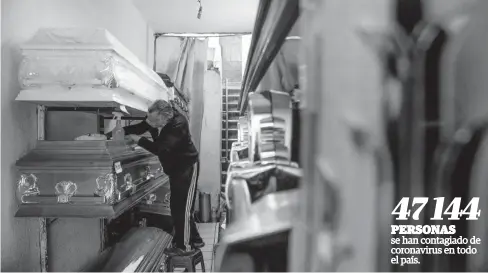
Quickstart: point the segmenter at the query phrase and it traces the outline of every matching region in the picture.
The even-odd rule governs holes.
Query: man
[[[202,248],[204,243],[198,232],[196,225],[193,218],[194,202],[196,195],[197,180],[199,175],[198,160],[199,154],[191,139],[188,122],[186,118],[168,102],[161,100],[157,100],[149,107],[146,120],[134,125],[124,127],[124,132],[126,136],[148,151],[158,156],[164,171],[169,176],[171,193],[170,206],[174,228],[173,247],[167,251],[178,254],[183,254],[195,248]],[[149,131],[153,139],[153,142],[142,136],[139,136]],[[107,137],[111,136],[110,132]]]

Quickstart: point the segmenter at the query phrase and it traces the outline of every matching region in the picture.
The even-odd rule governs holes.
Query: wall
[[[203,192],[208,192],[212,193],[212,206],[217,206],[219,199],[215,197],[220,193],[220,182],[221,178],[220,173],[220,156],[221,144],[220,140],[221,122],[215,122],[221,120],[221,114],[222,106],[221,102],[222,88],[220,74],[214,71],[206,71],[205,76],[204,91],[205,89],[204,104],[204,111],[202,123],[201,146],[200,155],[201,153],[201,166],[199,182],[199,190]]]
[[[39,27],[101,27],[106,28],[114,35],[130,50],[143,61],[152,63],[148,49],[152,47],[147,43],[152,40],[152,34],[145,21],[129,0],[86,0],[82,1],[72,0],[2,0],[2,33],[1,118],[2,127],[1,134],[2,156],[1,165],[2,169],[1,204],[2,213],[1,234],[2,240],[1,244],[2,254],[1,261],[2,271],[39,271],[38,222],[36,219],[19,219],[13,217],[17,206],[14,192],[17,174],[14,168],[15,161],[34,147],[37,134],[35,106],[13,101],[20,89],[17,79],[17,72],[20,60],[19,44],[30,38]],[[76,238],[77,242],[89,243],[90,236],[100,236],[83,232],[88,227],[94,225],[93,220],[80,220],[75,222],[64,222],[57,223],[57,231],[61,232],[70,228],[73,234],[56,234],[65,239],[62,244],[67,245],[65,253],[56,253],[56,257],[51,260],[51,271],[69,271],[78,270],[86,262],[85,258],[91,247],[83,247],[76,251],[71,242]],[[50,242],[54,244],[62,243]]]

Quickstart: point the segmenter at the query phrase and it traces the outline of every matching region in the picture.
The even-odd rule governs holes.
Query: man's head
[[[150,126],[157,128],[163,128],[173,116],[174,114],[173,109],[170,103],[166,101],[162,100],[156,100],[148,109],[148,113],[147,122],[148,122]]]

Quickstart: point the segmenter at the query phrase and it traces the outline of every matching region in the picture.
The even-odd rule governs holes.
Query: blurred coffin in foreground
[[[247,186],[243,184],[241,189],[237,191],[240,195],[234,196],[235,204],[239,204],[240,208],[234,208],[236,215],[235,219],[224,232],[218,248],[216,252],[216,269],[221,272],[240,271],[261,272],[265,271],[276,272],[287,272],[288,247],[289,238],[292,225],[297,219],[299,204],[299,196],[297,190],[290,190],[272,193],[266,195],[251,205],[249,200],[246,203],[243,199],[250,199],[249,193],[245,194]]]
[[[20,204],[16,217],[67,217],[112,218],[116,217],[140,201],[151,192],[167,183],[168,177],[164,174],[157,157],[144,150],[123,141],[38,141],[36,148],[17,161],[16,166],[20,172],[17,191]]]
[[[172,236],[158,228],[148,227],[131,229],[117,244],[103,252],[99,259],[85,269],[84,272],[162,272],[164,264],[164,258],[163,251],[171,244]]]

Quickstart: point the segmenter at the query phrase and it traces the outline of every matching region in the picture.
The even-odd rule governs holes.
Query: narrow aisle
[[[200,234],[206,245],[201,249],[203,254],[206,272],[213,272],[214,266],[214,247],[217,242],[218,236],[218,223],[196,223]],[[197,272],[202,272],[200,264],[197,267]]]

